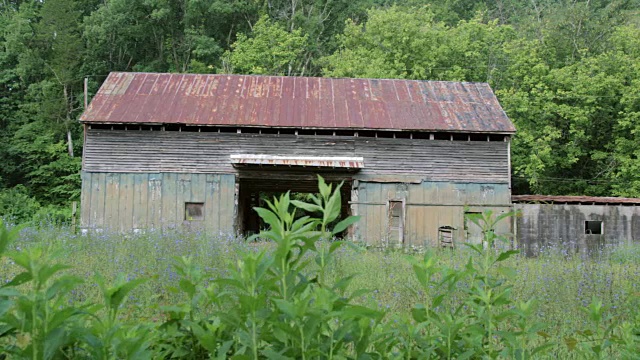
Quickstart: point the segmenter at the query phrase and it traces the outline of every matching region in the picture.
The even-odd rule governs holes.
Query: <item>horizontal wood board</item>
[[[508,146],[507,142],[456,141],[417,139],[398,139],[359,137],[253,134],[198,132],[120,130],[106,130],[88,129],[84,152],[84,172],[124,173],[155,172],[196,173],[222,173],[237,174],[238,170],[232,166],[229,156],[233,154],[250,154],[322,156],[362,156],[366,166],[352,178],[367,180],[388,177],[408,177],[434,181],[452,181],[482,183],[509,183]]]

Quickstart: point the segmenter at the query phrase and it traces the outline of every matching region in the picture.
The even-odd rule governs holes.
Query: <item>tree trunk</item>
[[[67,136],[68,150],[69,156],[73,158],[74,156],[73,147],[73,143],[72,138],[71,131],[67,126]]]

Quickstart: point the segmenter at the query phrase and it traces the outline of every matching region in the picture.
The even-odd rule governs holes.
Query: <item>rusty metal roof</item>
[[[109,75],[80,119],[84,123],[165,124],[177,124],[211,126],[243,126],[293,128],[355,129],[462,132],[473,133],[513,133],[516,129],[506,115],[488,84],[433,81],[319,78],[241,75],[221,75],[130,73],[113,72]]]
[[[594,204],[602,205],[611,204],[624,204],[631,205],[640,204],[640,198],[601,197],[579,196],[559,196],[537,195],[512,195],[512,202],[517,203],[557,203],[561,204],[565,203],[570,204],[583,204],[587,205]]]

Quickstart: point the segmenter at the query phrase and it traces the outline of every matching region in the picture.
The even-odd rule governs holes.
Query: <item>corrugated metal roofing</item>
[[[560,203],[583,204],[587,205],[594,204],[631,204],[629,205],[640,204],[640,198],[601,197],[579,196],[559,196],[537,195],[512,195],[512,202],[519,203]]]
[[[168,124],[305,128],[432,131],[444,131],[478,133],[511,133],[516,131],[488,84],[433,81],[350,79],[240,75],[218,75],[131,73],[114,72],[109,75],[80,120],[89,123]]]

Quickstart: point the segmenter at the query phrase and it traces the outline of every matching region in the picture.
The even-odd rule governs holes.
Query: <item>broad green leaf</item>
[[[292,200],[291,203],[295,206],[311,213],[318,212],[322,211],[322,207],[319,206],[315,204],[312,204],[304,202],[297,200]]]
[[[571,351],[575,350],[576,346],[577,346],[578,342],[575,338],[571,337],[566,337],[565,336],[564,341],[569,351]]]
[[[334,227],[332,231],[332,235],[335,235],[340,233],[346,229],[346,228],[360,220],[361,216],[350,216],[341,221]]]
[[[501,253],[495,261],[495,263],[503,261],[509,258],[514,255],[516,255],[520,253],[520,250],[508,250],[510,251],[505,251]]]

